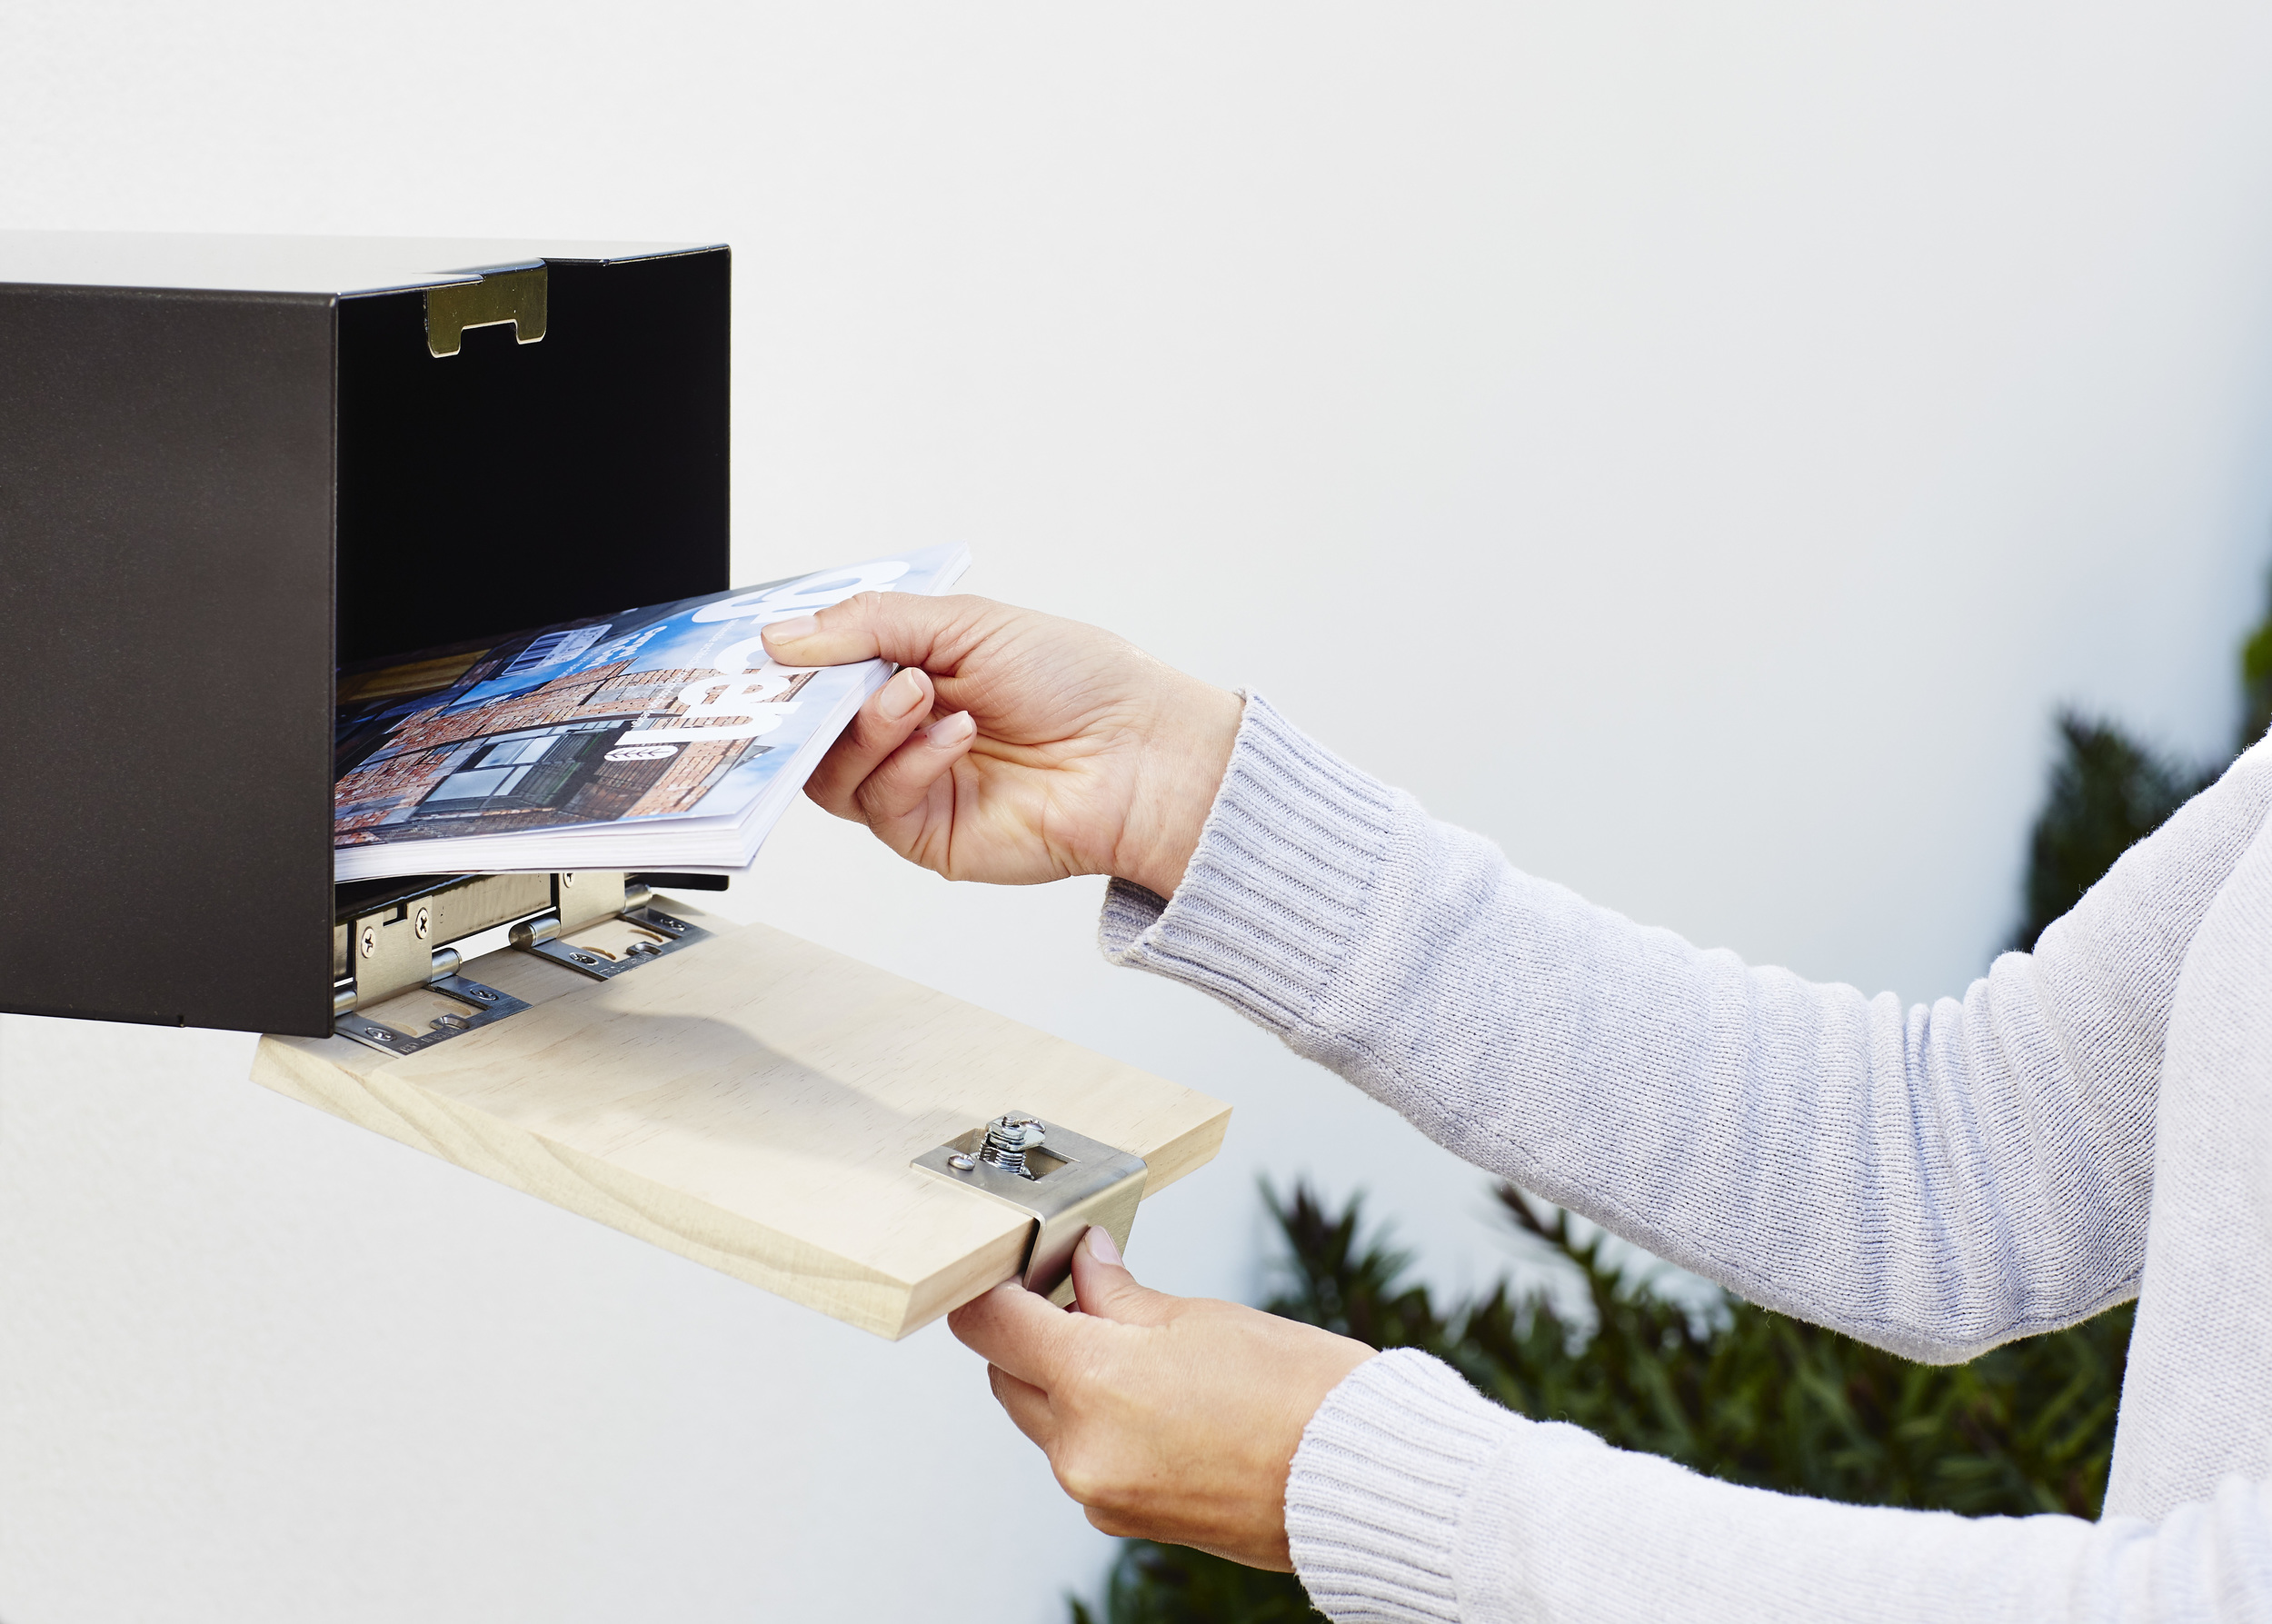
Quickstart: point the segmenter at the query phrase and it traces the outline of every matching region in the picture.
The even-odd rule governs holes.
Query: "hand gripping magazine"
[[[334,877],[338,882],[414,874],[603,870],[742,871],[842,729],[896,668],[882,660],[812,670],[781,667],[765,653],[760,629],[872,590],[942,593],[968,565],[968,549],[946,545],[711,595],[535,629],[473,645],[420,652],[341,672],[335,738]]]

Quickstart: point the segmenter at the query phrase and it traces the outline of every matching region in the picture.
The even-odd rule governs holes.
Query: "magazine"
[[[967,548],[944,546],[696,598],[534,629],[474,644],[403,654],[340,672],[335,735],[334,872],[338,882],[435,873],[614,869],[725,873],[743,870],[832,742],[895,668],[882,660],[812,670],[781,667],[768,656],[758,633],[766,623],[812,613],[863,591],[944,593],[968,566]]]

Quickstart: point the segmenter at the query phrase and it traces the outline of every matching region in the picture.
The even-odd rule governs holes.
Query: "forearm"
[[[1447,826],[1310,742],[1255,698],[1204,834],[1172,904],[1117,886],[1105,912],[1104,946],[1118,960],[1203,986],[1393,1106],[1457,1153],[1758,1300],[1921,1358],[1963,1357],[2006,1338],[2072,1321],[2132,1291],[2142,1248],[2161,1029],[2189,924],[2264,812],[2272,772],[2218,787],[2222,803],[2129,862],[2136,902],[2097,896],[2050,934],[2036,959],[2008,954],[1958,1002],[1912,1010],[1694,948],[1668,932],[1645,929],[1511,868],[1488,842]]]
[[[1313,1601],[1334,1620],[1480,1624],[1551,1618],[1568,1624],[1638,1624],[1667,1618],[1729,1624],[1972,1624],[1991,1619],[2066,1624],[2260,1619],[2272,1600],[2272,1549],[2265,1488],[2230,1480],[2214,1501],[2183,1508],[2158,1526],[2120,1518],[2092,1525],[2072,1518],[1979,1519],[1808,1500],[1706,1480],[1659,1459],[1612,1450],[1574,1427],[1532,1423],[1488,1402],[1439,1362],[1407,1351],[1370,1361],[1343,1381],[1312,1419],[1292,1468],[1286,1514],[1295,1563]]]

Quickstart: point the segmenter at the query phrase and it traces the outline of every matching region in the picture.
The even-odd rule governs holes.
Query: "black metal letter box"
[[[355,661],[727,587],[730,255],[723,247],[0,234],[0,627],[13,676],[0,720],[0,1011],[322,1036],[333,1023],[332,721],[336,668]]]

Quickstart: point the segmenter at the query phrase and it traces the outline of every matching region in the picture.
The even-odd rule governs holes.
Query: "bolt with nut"
[[[1047,1133],[1039,1120],[1023,1113],[1009,1113],[988,1122],[979,1159],[1003,1171],[1029,1179],[1036,1176],[1026,1168],[1026,1154],[1044,1145]]]

